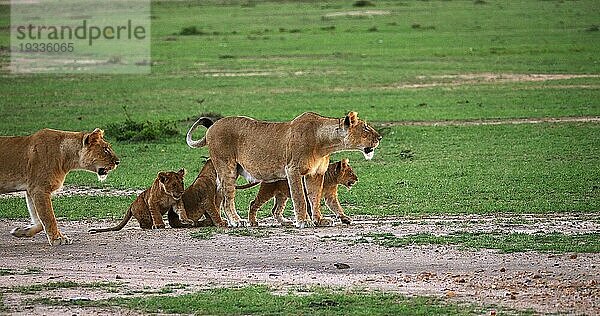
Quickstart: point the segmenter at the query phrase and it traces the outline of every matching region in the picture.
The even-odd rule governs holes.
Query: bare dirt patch
[[[334,12],[328,13],[322,16],[323,19],[328,19],[340,17],[369,17],[386,15],[390,15],[391,13],[390,11],[382,10],[355,10],[351,11],[344,11]]]
[[[126,189],[104,188],[96,188],[81,186],[65,185],[59,190],[54,193],[53,192],[53,196],[136,196],[143,192],[143,189]],[[20,197],[25,198],[25,191],[21,191],[19,192],[0,194],[0,199],[5,198],[16,197]]]
[[[463,120],[452,120],[430,121],[405,121],[383,122],[379,124],[384,127],[391,126],[469,126],[492,125],[525,124],[556,123],[595,123],[600,122],[600,117],[596,116],[581,116],[577,117],[563,117],[553,118],[549,117],[535,118],[525,118],[503,119],[485,119]]]
[[[417,76],[416,79],[425,82],[413,83],[398,83],[381,87],[381,89],[414,89],[440,87],[449,87],[466,85],[481,84],[516,83],[539,82],[579,79],[600,78],[600,75],[592,74],[526,74],[504,73],[472,73],[470,74],[440,75],[436,76]]]
[[[87,234],[88,228],[114,224],[110,221],[61,222],[62,230],[74,239],[73,245],[52,248],[47,245],[45,236],[38,235],[31,239],[19,239],[8,235],[11,227],[26,224],[22,221],[0,220],[0,268],[19,270],[28,267],[39,268],[39,273],[0,275],[0,285],[9,289],[16,286],[65,281],[84,283],[111,281],[120,284],[116,291],[107,291],[100,288],[82,288],[39,292],[32,297],[58,297],[64,299],[96,299],[158,290],[170,284],[186,284],[176,294],[208,287],[262,283],[278,288],[315,285],[375,289],[413,295],[435,296],[454,301],[490,304],[519,309],[533,309],[538,312],[600,313],[600,254],[553,254],[533,252],[505,254],[492,250],[465,250],[452,246],[410,246],[399,248],[386,248],[373,244],[353,244],[350,239],[372,232],[390,232],[398,236],[423,232],[438,234],[456,231],[561,232],[567,234],[600,231],[600,223],[593,215],[552,214],[543,216],[530,215],[514,216],[457,216],[377,219],[365,217],[357,218],[354,225],[300,230],[270,226],[272,222],[269,218],[262,221],[263,226],[256,229],[264,233],[262,238],[247,236],[238,237],[219,233],[208,239],[191,238],[190,233],[201,229],[187,229],[141,230],[133,220],[123,231],[92,235]],[[31,306],[24,300],[33,296],[5,291],[4,302],[11,312],[27,313],[33,310],[51,314],[80,313],[77,307],[50,308],[38,305]],[[340,263],[347,264],[347,270],[335,266]]]

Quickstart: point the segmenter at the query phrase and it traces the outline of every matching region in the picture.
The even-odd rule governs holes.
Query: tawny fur
[[[329,163],[329,155],[335,152],[349,150],[361,150],[367,159],[372,158],[374,149],[378,146],[381,137],[374,129],[358,118],[356,112],[351,112],[343,118],[328,118],[307,111],[290,122],[270,122],[260,121],[245,117],[225,117],[211,125],[206,118],[200,118],[188,131],[187,142],[190,147],[208,146],[209,154],[215,168],[224,199],[224,210],[232,226],[242,226],[247,224],[241,220],[235,209],[235,181],[239,173],[249,179],[266,182],[288,179],[295,212],[297,227],[304,227],[318,225],[322,226],[332,224],[328,220],[321,217],[320,212],[321,189],[324,175]],[[198,125],[209,127],[204,138],[197,141],[192,140],[191,135]],[[308,215],[303,179],[307,175],[315,176],[306,179],[306,186],[313,213],[312,221]]]
[[[226,227],[227,223],[220,217],[220,209],[223,198],[217,188],[217,176],[210,158],[205,164],[195,180],[185,191],[182,198],[187,218],[193,221],[193,226],[215,226]],[[169,221],[172,227],[187,227],[187,225],[177,223],[178,218],[177,214],[169,212]]]
[[[356,175],[348,163],[348,158],[338,162],[330,163],[324,177],[322,192],[322,197],[330,211],[334,212],[341,221],[345,224],[351,224],[351,218],[345,215],[338,198],[338,185],[343,185],[350,189],[358,180]],[[271,212],[274,218],[282,225],[290,225],[292,222],[283,218],[283,212],[290,195],[289,186],[286,180],[279,180],[279,181],[268,183],[261,183],[259,191],[255,199],[251,202],[248,217],[251,226],[259,226],[256,217],[257,212],[266,202],[275,196],[275,202]],[[250,185],[235,188],[243,188],[250,187]]]
[[[63,131],[48,129],[44,129],[28,136],[6,137],[0,137],[0,193],[6,193],[20,191],[26,191],[26,200],[31,218],[31,225],[24,227],[18,227],[12,230],[11,234],[16,237],[31,237],[44,229],[50,245],[70,244],[71,240],[58,229],[57,223],[51,201],[51,194],[61,188],[66,176],[71,170],[78,169],[97,173],[99,180],[104,180],[109,172],[120,163],[109,143],[103,139],[104,132],[97,128],[92,133]]]
[[[92,229],[88,230],[90,234],[110,231],[117,231],[123,228],[132,217],[136,218],[139,224],[142,229],[152,229],[165,228],[165,224],[162,216],[168,212],[174,212],[180,216],[177,219],[186,224],[191,224],[191,220],[187,219],[183,204],[182,197],[184,190],[183,179],[186,171],[182,169],[177,172],[159,172],[151,187],[140,193],[130,206],[123,220],[117,226],[105,228]],[[169,225],[173,226],[171,221]]]

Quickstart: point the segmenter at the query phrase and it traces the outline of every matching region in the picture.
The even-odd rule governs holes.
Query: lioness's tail
[[[87,231],[91,234],[93,234],[101,232],[116,231],[121,230],[128,222],[131,219],[132,215],[131,207],[130,207],[122,221],[116,226],[112,227],[104,228],[91,229]]]
[[[254,183],[250,183],[242,185],[237,185],[236,184],[235,189],[246,189],[251,188],[261,183],[262,182],[252,182]]]
[[[206,145],[206,137],[201,138],[203,139],[197,140],[193,140],[192,137],[192,133],[194,132],[198,125],[202,125],[207,128],[208,128],[213,125],[214,122],[209,118],[207,117],[200,117],[197,121],[193,123],[193,124],[188,131],[186,137],[186,141],[189,147],[194,148],[198,148],[202,147]]]

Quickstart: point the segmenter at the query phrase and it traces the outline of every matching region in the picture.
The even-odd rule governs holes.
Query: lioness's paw
[[[331,226],[333,225],[333,221],[331,219],[327,218],[321,218],[320,220],[316,221],[315,220],[316,226],[323,227],[327,226]]]
[[[255,220],[250,220],[249,222],[250,226],[255,227],[259,226],[258,225],[258,222]]]
[[[20,227],[16,227],[11,231],[11,235],[13,235],[15,237],[27,237],[27,230]]]
[[[66,235],[60,235],[60,236],[52,238],[51,240],[49,237],[49,243],[51,246],[64,245],[68,245],[72,244],[72,240]]]
[[[163,223],[161,224],[153,224],[152,229],[161,229],[165,228],[165,224]]]
[[[315,227],[315,225],[313,221],[309,219],[308,220],[302,221],[296,221],[295,226],[300,229],[305,228]]]

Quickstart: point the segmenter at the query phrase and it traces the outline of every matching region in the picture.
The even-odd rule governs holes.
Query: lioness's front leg
[[[311,204],[312,216],[316,226],[331,226],[333,222],[329,219],[323,218],[320,209],[320,204],[322,192],[323,183],[324,179],[324,175],[320,174],[316,174],[314,175],[305,177],[306,184],[308,195],[308,199]]]
[[[289,167],[291,168],[286,168],[286,172],[291,195],[293,202],[294,210],[296,218],[296,226],[299,228],[310,227],[314,227],[314,223],[309,217],[307,211],[307,207],[305,198],[303,182],[303,178],[299,169],[294,167]]]
[[[42,223],[50,245],[56,245],[71,244],[72,242],[68,236],[62,234],[59,230],[52,205],[50,192],[36,191],[37,192],[32,192],[31,197],[36,211],[39,218]]]

